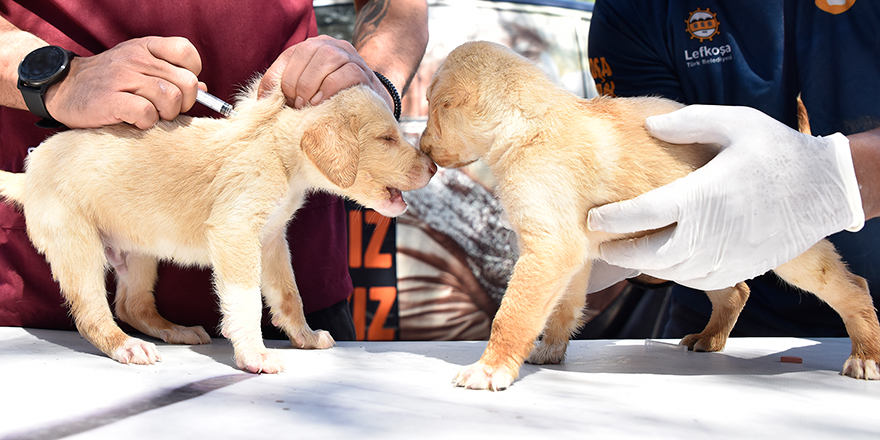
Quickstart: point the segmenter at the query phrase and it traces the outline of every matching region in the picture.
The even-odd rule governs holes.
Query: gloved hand
[[[621,281],[641,275],[639,271],[632,269],[611,265],[604,261],[600,260],[595,260],[592,266],[587,291],[587,293],[594,293],[607,288]]]
[[[590,229],[618,233],[630,233],[675,226],[641,238],[606,243],[601,246],[601,257],[610,264],[637,269],[646,274],[702,290],[725,288],[773,269],[797,256],[825,237],[844,229],[858,231],[865,219],[847,138],[839,133],[826,137],[815,137],[799,133],[753,108],[693,105],[669,114],[646,119],[646,127],[653,136],[671,143],[718,144],[723,150],[708,164],[685,177],[631,200],[600,206],[589,211]]]

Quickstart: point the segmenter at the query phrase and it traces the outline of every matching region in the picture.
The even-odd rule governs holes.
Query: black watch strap
[[[22,96],[28,109],[31,113],[44,119],[53,119],[46,108],[44,103],[43,94],[39,88],[34,88],[22,85],[18,88],[22,91]]]

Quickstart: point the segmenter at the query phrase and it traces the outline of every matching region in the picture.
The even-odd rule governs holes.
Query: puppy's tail
[[[12,173],[4,171],[0,171],[0,197],[4,198],[6,202],[13,202],[20,205],[24,199],[25,187],[25,173]]]

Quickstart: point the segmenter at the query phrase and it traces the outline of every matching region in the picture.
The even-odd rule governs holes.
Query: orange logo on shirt
[[[836,15],[847,11],[852,7],[856,0],[815,0],[816,6],[823,11]]]
[[[691,35],[691,39],[699,39],[701,43],[705,40],[711,41],[714,36],[718,33],[719,22],[716,15],[709,10],[708,8],[704,11],[698,8],[696,11],[692,12],[686,22],[687,28],[687,32]]]

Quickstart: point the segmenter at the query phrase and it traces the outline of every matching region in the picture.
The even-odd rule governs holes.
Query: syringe
[[[207,92],[199,89],[197,93],[197,102],[198,102],[215,111],[227,117],[231,116],[233,113],[233,107],[228,103]]]

